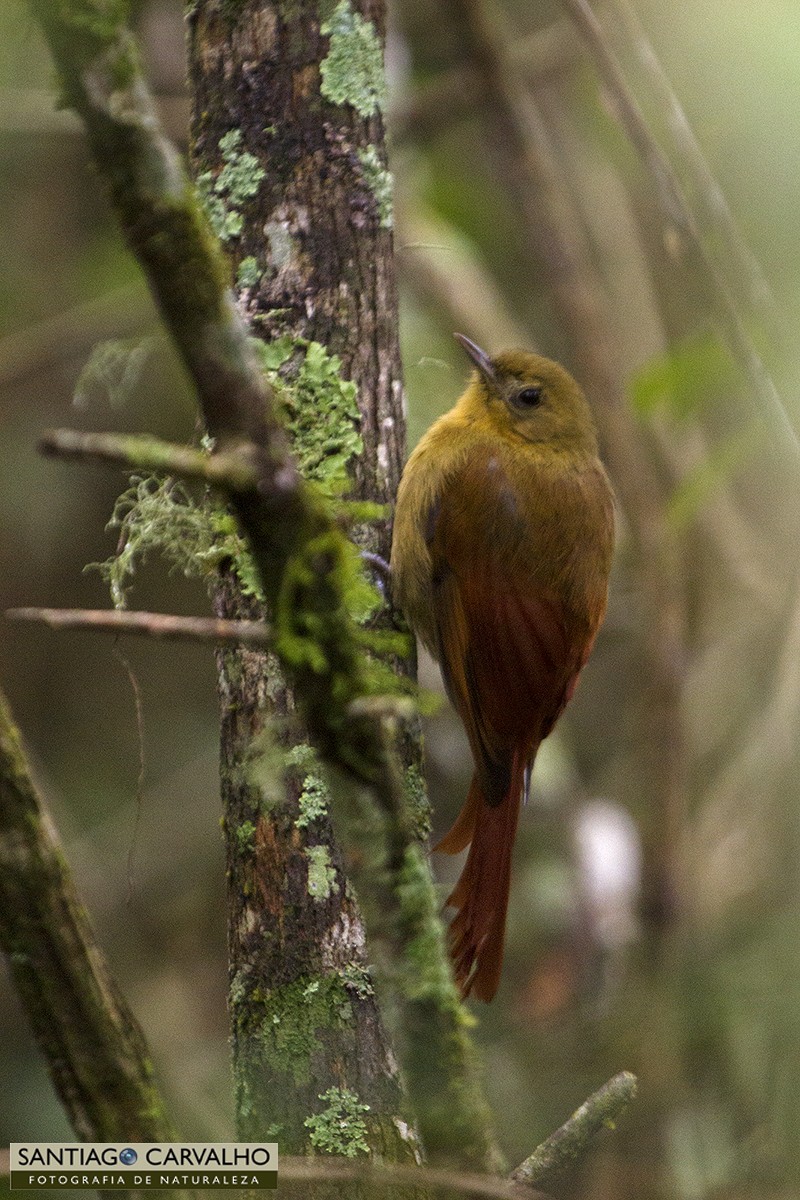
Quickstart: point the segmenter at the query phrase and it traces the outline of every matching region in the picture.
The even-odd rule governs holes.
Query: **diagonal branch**
[[[617,1074],[587,1099],[564,1124],[544,1141],[511,1175],[511,1180],[539,1185],[580,1158],[598,1133],[604,1128],[614,1128],[616,1121],[626,1110],[637,1094],[637,1078],[629,1072],[624,1071]]]
[[[11,971],[57,1091],[78,1137],[91,1141],[171,1141],[175,1135],[154,1078],[152,1065],[140,1028],[122,996],[95,939],[53,827],[31,776],[18,732],[5,699],[0,694],[0,943],[9,957]]]
[[[53,54],[66,101],[82,117],[96,162],[128,242],[143,269],[173,339],[196,388],[207,428],[223,455],[247,445],[256,483],[247,490],[230,492],[230,501],[249,542],[272,616],[275,652],[294,686],[309,733],[332,774],[337,802],[334,817],[340,831],[346,866],[356,885],[380,982],[394,998],[399,1051],[410,1096],[430,1160],[490,1171],[496,1163],[487,1108],[476,1082],[464,1013],[452,983],[431,875],[406,817],[404,796],[384,720],[352,712],[349,704],[367,691],[366,664],[346,606],[348,580],[352,577],[352,551],[320,500],[301,480],[277,419],[272,392],[260,374],[228,289],[229,269],[207,227],[177,154],[161,133],[129,33],[114,6],[100,12],[92,0],[28,0]]]

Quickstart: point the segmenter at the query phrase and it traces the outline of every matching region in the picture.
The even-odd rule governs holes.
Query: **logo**
[[[277,1189],[278,1147],[276,1143],[24,1143],[17,1143],[10,1146],[10,1185],[12,1190],[135,1190],[139,1191],[252,1189],[271,1190]]]

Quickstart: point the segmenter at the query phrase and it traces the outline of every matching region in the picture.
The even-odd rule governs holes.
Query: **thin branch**
[[[620,1072],[589,1097],[562,1126],[542,1143],[511,1175],[512,1180],[534,1184],[539,1184],[573,1163],[584,1154],[595,1137],[604,1128],[613,1129],[617,1120],[626,1110],[637,1094],[637,1078],[629,1072]]]
[[[185,640],[221,644],[234,644],[268,648],[273,640],[270,628],[262,622],[225,620],[216,618],[194,617],[142,611],[67,609],[29,607],[6,610],[5,617],[10,620],[42,623],[54,629],[73,630],[86,629],[144,636],[153,639]]]
[[[406,812],[405,797],[384,720],[349,713],[349,704],[368,691],[363,649],[347,610],[346,595],[352,552],[321,501],[301,480],[276,413],[273,393],[260,372],[228,288],[230,269],[209,231],[179,157],[160,130],[130,34],[115,9],[105,9],[102,19],[91,0],[28,0],[55,58],[63,95],[85,122],[90,146],[130,247],[139,261],[198,394],[206,425],[222,456],[245,445],[256,480],[248,490],[230,491],[231,503],[250,545],[274,624],[276,653],[294,689],[311,738],[330,770],[336,799],[333,815],[341,837],[346,867],[355,884],[378,977],[391,1004],[404,1076],[429,1161],[491,1171],[496,1164],[489,1112],[477,1082],[465,1017],[452,980],[433,882]]]
[[[103,433],[91,433],[62,429],[46,431],[41,437],[38,448],[46,456],[68,459],[90,459],[123,466],[133,471],[155,472],[203,481],[231,493],[253,491],[259,478],[253,462],[254,448],[241,445],[234,450],[209,455],[203,451],[162,441],[147,435],[123,435]]]
[[[175,1135],[153,1076],[153,1068],[141,1030],[123,998],[94,937],[54,829],[31,776],[18,731],[4,697],[0,693],[0,944],[8,955],[11,971],[58,1093],[78,1137],[90,1141],[172,1141]]]
[[[757,412],[778,440],[789,447],[796,458],[800,458],[800,438],[789,417],[774,382],[751,340],[729,286],[705,244],[687,196],[670,162],[652,135],[636,99],[630,89],[621,67],[588,0],[562,0],[591,51],[599,74],[612,99],[623,128],[650,172],[668,217],[685,236],[693,252],[702,280],[712,297],[720,331],[759,404]]]
[[[686,115],[632,7],[624,0],[605,0],[612,17],[609,32],[639,65],[649,96],[661,116],[672,143],[675,162],[692,194],[698,224],[721,244],[739,283],[740,288],[752,309],[767,313],[774,325],[779,314],[770,286],[755,256],[743,238],[723,192],[712,172]]]

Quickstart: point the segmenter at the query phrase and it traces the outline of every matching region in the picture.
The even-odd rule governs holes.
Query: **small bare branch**
[[[538,1184],[555,1174],[581,1157],[602,1128],[614,1128],[617,1119],[622,1115],[636,1095],[637,1079],[632,1073],[624,1071],[616,1075],[588,1098],[565,1123],[541,1144],[534,1153],[512,1172],[511,1179],[518,1182]]]
[[[85,629],[139,635],[155,639],[184,640],[254,646],[265,648],[270,645],[271,632],[268,626],[259,621],[237,621],[214,618],[194,617],[141,611],[69,609],[26,607],[5,611],[6,619],[18,621],[40,622],[54,629]]]
[[[162,441],[147,435],[123,435],[103,433],[89,433],[62,429],[46,431],[39,441],[39,451],[48,456],[70,459],[92,459],[141,471],[149,471],[199,480],[235,493],[251,491],[256,487],[258,474],[250,459],[246,444],[232,450],[210,455],[203,451]]]

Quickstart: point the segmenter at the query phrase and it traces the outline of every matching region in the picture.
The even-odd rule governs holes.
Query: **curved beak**
[[[461,345],[489,384],[493,387],[497,387],[497,377],[491,359],[481,348],[463,334],[454,333],[454,337]]]

